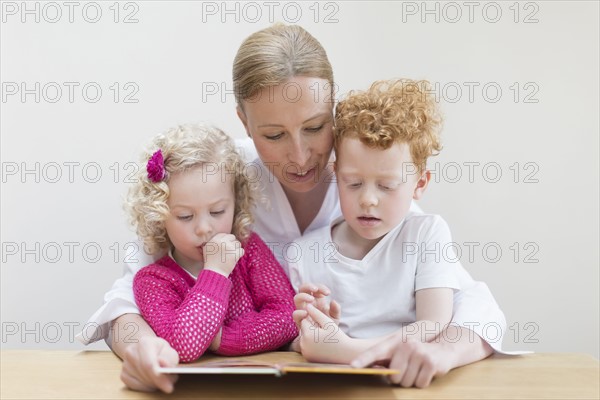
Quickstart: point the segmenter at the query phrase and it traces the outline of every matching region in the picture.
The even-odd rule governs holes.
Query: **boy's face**
[[[344,138],[338,147],[336,166],[337,181],[342,212],[350,228],[362,238],[370,240],[379,239],[400,223],[408,212],[413,198],[419,199],[426,187],[430,176],[428,170],[420,175],[412,161],[408,144],[396,143],[386,150],[374,149],[362,144],[359,138]]]

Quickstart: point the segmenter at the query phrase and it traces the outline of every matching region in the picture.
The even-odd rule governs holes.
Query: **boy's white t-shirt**
[[[443,288],[460,289],[460,283],[452,260],[456,260],[455,256],[442,254],[439,249],[452,242],[449,227],[440,216],[413,212],[409,212],[403,221],[382,238],[361,260],[351,259],[338,252],[331,236],[332,228],[343,221],[343,216],[331,224],[298,239],[299,251],[298,260],[289,263],[290,278],[296,292],[302,283],[325,284],[331,291],[331,300],[336,300],[341,306],[342,312],[339,327],[352,338],[377,338],[399,330],[404,326],[416,321],[415,292],[422,289]]]
[[[253,229],[272,249],[288,275],[287,262],[283,255],[284,251],[293,261],[293,248],[298,245],[292,243],[300,238],[300,232],[290,205],[278,181],[261,162],[251,139],[236,140],[236,145],[242,157],[250,168],[261,168],[260,183],[269,204],[258,204],[254,211],[255,223]],[[485,283],[474,281],[467,271],[457,262],[454,269],[462,289],[454,295],[454,308],[453,323],[467,327],[488,342],[495,350],[499,350],[506,330],[505,317]],[[135,301],[133,291],[133,277],[138,270],[160,258],[163,254],[158,254],[152,257],[142,251],[138,253],[135,262],[125,262],[124,267],[124,276],[116,280],[104,297],[104,303],[90,318],[76,338],[85,344],[108,338],[110,323],[118,317],[128,313],[140,314]],[[318,215],[305,231],[305,235],[324,226],[330,226],[331,222],[340,217],[341,213],[336,183],[332,180]],[[417,204],[413,202],[410,211],[421,212]],[[142,242],[138,240],[139,248],[143,248]]]

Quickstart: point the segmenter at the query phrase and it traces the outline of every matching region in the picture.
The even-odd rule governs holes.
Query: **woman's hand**
[[[385,339],[361,354],[350,364],[354,367],[360,368],[375,364],[389,365],[389,369],[399,369],[400,373],[389,377],[391,383],[398,384],[404,387],[414,387],[423,388],[429,386],[434,377],[445,375],[451,368],[451,355],[442,344],[433,342],[429,343],[418,340],[408,339],[404,334],[396,334]]]
[[[158,337],[145,336],[139,339],[138,343],[132,343],[126,349],[123,355],[123,362],[121,375],[121,379],[127,387],[134,390],[147,392],[154,391],[158,389],[166,393],[171,393],[174,389],[174,385],[178,378],[178,375],[170,374],[163,374],[156,371],[160,367],[175,367],[179,361],[179,357],[177,353],[169,344],[166,340]]]

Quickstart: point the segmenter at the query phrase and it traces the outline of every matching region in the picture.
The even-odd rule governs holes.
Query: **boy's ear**
[[[425,170],[422,174],[416,185],[413,195],[413,199],[418,200],[421,198],[427,187],[430,180],[430,178],[431,174],[429,170]]]
[[[239,105],[237,106],[236,107],[236,112],[238,117],[241,121],[245,129],[248,136],[251,137],[251,135],[248,128],[247,119],[244,112]]]

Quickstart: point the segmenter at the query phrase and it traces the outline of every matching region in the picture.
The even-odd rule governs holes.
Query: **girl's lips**
[[[373,217],[369,217],[363,216],[357,218],[360,225],[369,227],[374,226],[381,222],[381,220],[377,218]]]
[[[296,173],[288,172],[286,170],[286,179],[291,182],[306,182],[311,180],[314,179],[316,172],[317,166],[313,167],[302,175]]]

